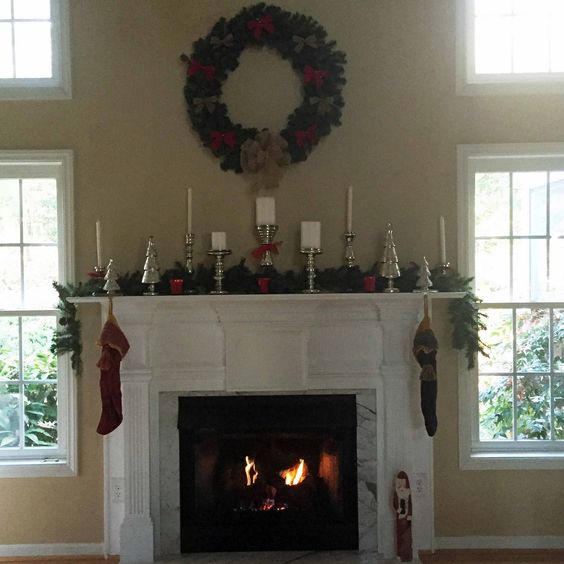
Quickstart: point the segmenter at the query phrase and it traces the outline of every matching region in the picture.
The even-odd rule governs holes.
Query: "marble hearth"
[[[132,347],[122,366],[124,424],[105,439],[105,539],[108,553],[121,555],[121,561],[140,564],[180,552],[179,533],[177,398],[184,395],[285,394],[356,394],[357,410],[359,517],[360,548],[390,559],[394,553],[394,514],[391,503],[395,473],[403,469],[423,484],[423,490],[413,497],[413,549],[432,549],[434,513],[432,490],[432,441],[427,437],[419,409],[418,368],[410,353],[413,335],[422,313],[422,296],[417,294],[324,294],[316,295],[115,297],[113,310]],[[108,305],[107,298],[74,298],[75,303],[100,303],[104,321]],[[123,500],[115,493],[124,490]],[[446,298],[459,296],[440,294]]]

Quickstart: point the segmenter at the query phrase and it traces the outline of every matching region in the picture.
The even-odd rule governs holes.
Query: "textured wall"
[[[319,261],[321,267],[340,263],[346,185],[355,185],[355,226],[359,264],[366,268],[380,257],[386,220],[393,220],[400,261],[419,260],[425,253],[433,264],[438,260],[438,216],[447,218],[447,255],[454,257],[456,245],[456,144],[465,143],[562,141],[564,137],[564,100],[561,96],[456,98],[455,94],[455,0],[280,0],[280,6],[314,16],[348,55],[343,126],[322,141],[307,161],[292,168],[275,194],[283,248],[277,265],[296,268],[303,264],[297,252],[299,221],[321,220],[324,252]],[[168,266],[182,255],[185,187],[194,188],[194,228],[198,232],[196,260],[204,260],[210,230],[225,230],[234,253],[229,266],[253,248],[254,195],[242,177],[222,172],[188,127],[182,90],[186,70],[177,58],[221,16],[233,16],[246,2],[233,0],[71,0],[73,95],[72,101],[30,102],[0,102],[0,149],[42,149],[69,148],[75,150],[76,262],[79,280],[95,261],[95,218],[103,220],[104,251],[112,256],[122,272],[142,268],[147,236],[154,233],[162,266]],[[436,441],[437,535],[491,534],[564,534],[564,527],[556,500],[562,498],[562,472],[458,472],[455,356],[447,351],[444,337],[441,361],[440,427]],[[102,441],[94,434],[99,411],[94,343],[98,319],[92,311],[85,320],[86,371],[79,384],[81,474],[75,479],[27,480],[0,480],[1,516],[0,543],[91,542],[102,541]],[[273,73],[267,59],[250,55],[257,62],[250,72],[242,67],[228,94],[234,112],[258,126],[283,123],[289,100],[296,100],[295,82],[288,80],[288,72]]]

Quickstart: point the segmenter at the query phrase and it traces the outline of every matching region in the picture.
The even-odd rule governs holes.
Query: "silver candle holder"
[[[190,275],[194,273],[193,262],[193,250],[195,235],[194,233],[185,233],[185,254],[186,258],[185,267],[188,274]]]
[[[259,241],[261,245],[267,245],[272,244],[274,237],[278,230],[278,225],[263,224],[256,226],[256,231]],[[272,254],[270,249],[266,249],[261,255],[260,266],[263,267],[272,267],[273,265]]]
[[[322,249],[318,248],[301,248],[300,253],[306,255],[306,270],[308,282],[308,287],[301,292],[303,293],[312,294],[321,292],[320,290],[315,288],[316,269],[315,268],[315,256],[323,253]]]
[[[232,251],[227,249],[223,250],[209,250],[207,254],[215,257],[215,268],[214,275],[215,285],[215,289],[210,292],[210,294],[217,295],[227,294],[228,292],[223,289],[224,269],[224,257],[230,255]]]
[[[345,265],[349,268],[355,267],[355,261],[356,261],[353,247],[353,243],[356,236],[355,232],[350,231],[344,233],[345,245],[344,257]]]

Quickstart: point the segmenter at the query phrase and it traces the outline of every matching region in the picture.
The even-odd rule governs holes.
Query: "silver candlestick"
[[[320,292],[320,290],[315,288],[315,280],[316,276],[315,267],[315,256],[322,253],[322,249],[318,248],[302,248],[299,253],[306,255],[306,270],[308,281],[308,287],[301,292],[304,293],[311,294]]]
[[[259,242],[263,245],[272,244],[275,235],[278,230],[278,225],[262,224],[264,225],[256,225],[256,231],[258,236]],[[262,253],[261,257],[260,266],[263,267],[269,267],[273,266],[272,254],[269,248]]]
[[[355,256],[353,246],[353,242],[355,238],[356,234],[355,232],[344,232],[345,246],[345,250],[344,255],[345,265],[350,268],[355,267]]]
[[[185,265],[187,273],[191,275],[194,273],[193,262],[193,248],[195,236],[194,233],[185,233],[185,251],[186,261]]]
[[[207,254],[211,256],[214,256],[216,260],[214,277],[215,283],[215,289],[210,292],[210,294],[218,295],[221,294],[227,294],[228,292],[223,289],[224,269],[224,257],[231,254],[231,250],[209,250]]]
[[[102,295],[102,288],[106,271],[104,267],[99,265],[93,266],[93,271],[88,274],[93,279],[99,280],[99,287],[92,292],[92,296],[97,296]]]

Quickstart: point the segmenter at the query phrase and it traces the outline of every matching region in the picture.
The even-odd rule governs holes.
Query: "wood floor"
[[[42,557],[0,557],[0,563],[16,563],[20,564],[24,563],[41,564],[52,564],[56,563],[73,564],[102,564],[119,563],[119,557],[115,556],[109,557],[106,559],[99,556],[84,556],[80,557],[74,556],[46,556]]]
[[[433,554],[426,552],[420,552],[420,559],[423,564],[432,563],[442,563],[489,564],[511,564],[515,562],[534,564],[539,564],[548,562],[564,564],[564,550],[538,550],[534,549],[508,550],[501,549],[497,550],[479,550],[440,550]]]

